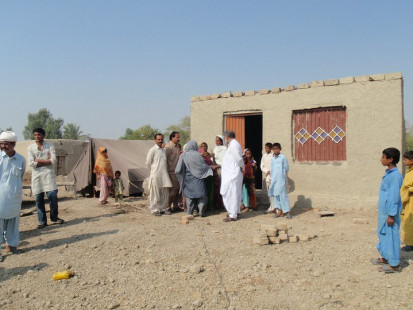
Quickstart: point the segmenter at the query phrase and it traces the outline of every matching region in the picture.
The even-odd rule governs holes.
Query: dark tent
[[[154,141],[140,140],[122,140],[96,139],[92,138],[79,160],[67,177],[68,181],[73,181],[75,184],[75,190],[80,191],[91,185],[96,185],[96,179],[93,173],[93,169],[98,148],[102,146],[108,150],[108,156],[111,162],[114,173],[117,170],[121,171],[121,177],[125,186],[124,195],[138,194],[143,192],[143,180],[149,176],[149,171],[146,167],[145,163],[147,154],[150,148],[154,145]]]

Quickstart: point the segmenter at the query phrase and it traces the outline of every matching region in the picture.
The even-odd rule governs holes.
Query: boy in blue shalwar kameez
[[[382,179],[379,195],[378,212],[378,220],[377,233],[379,240],[377,247],[381,257],[377,259],[372,259],[372,263],[382,265],[379,270],[388,273],[392,273],[400,271],[400,236],[399,232],[400,226],[400,215],[402,207],[400,192],[403,179],[401,174],[398,170],[396,166],[400,158],[400,151],[394,148],[387,148],[382,153],[381,161],[382,165],[388,167],[385,174]]]
[[[271,180],[271,184],[268,191],[268,195],[273,198],[274,203],[274,207],[276,210],[275,217],[285,216],[287,219],[291,219],[292,217],[290,213],[290,204],[288,194],[288,179],[287,175],[289,168],[288,162],[285,156],[281,154],[281,147],[280,143],[274,143],[272,147],[273,155],[271,162],[271,168],[270,172]]]

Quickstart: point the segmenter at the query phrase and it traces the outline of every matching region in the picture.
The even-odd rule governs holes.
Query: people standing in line
[[[104,147],[99,147],[97,156],[95,164],[93,171],[96,175],[96,179],[98,180],[100,192],[99,199],[99,204],[103,205],[108,203],[107,199],[108,199],[113,183],[113,176],[114,178],[112,166],[109,157],[108,159],[107,149]]]
[[[122,201],[123,199],[123,192],[124,188],[123,181],[121,178],[121,171],[115,171],[114,187],[115,201],[115,202]]]
[[[180,185],[177,177],[175,171],[180,155],[180,150],[179,146],[180,138],[180,133],[176,131],[172,131],[169,137],[170,141],[168,143],[165,147],[167,160],[167,168],[170,179],[172,183],[172,187],[169,188],[169,199],[167,209],[169,212],[180,211],[179,203],[181,199],[179,192]]]
[[[146,167],[150,170],[149,185],[149,196],[150,204],[149,208],[153,215],[160,216],[163,214],[171,214],[171,212],[166,209],[169,202],[169,190],[172,186],[172,182],[168,173],[166,151],[163,147],[164,136],[159,133],[154,136],[155,144],[148,152],[146,160]]]
[[[405,165],[407,169],[400,191],[403,207],[401,215],[403,234],[403,241],[405,246],[400,249],[408,252],[413,251],[413,151],[408,151],[403,156],[403,160]]]
[[[249,203],[249,205],[245,207],[250,211],[254,211],[257,210],[256,201],[255,175],[255,174],[257,170],[257,166],[256,162],[253,157],[252,154],[251,150],[247,148],[247,149],[244,150],[245,161],[244,162],[245,168],[243,174],[243,182],[245,186],[247,192]]]
[[[288,194],[288,175],[289,165],[287,159],[281,152],[282,148],[280,143],[274,143],[272,146],[273,156],[271,160],[271,168],[270,173],[271,179],[271,183],[268,194],[271,197],[273,197],[274,205],[275,211],[276,209],[275,218],[283,216],[290,220],[292,217],[290,213],[290,204]]]
[[[213,175],[207,177],[205,181],[208,195],[208,203],[207,208],[210,210],[214,209],[213,208],[214,186],[213,183]],[[212,168],[213,164],[212,157],[210,153],[208,151],[208,146],[206,142],[202,142],[200,146],[199,147],[198,151],[202,156],[205,162],[208,166]]]
[[[1,151],[0,160],[0,250],[4,238],[6,241],[6,251],[13,253],[17,253],[17,248],[20,243],[20,236],[19,227],[20,213],[22,201],[22,182],[26,167],[26,162],[23,156],[15,152],[15,149],[17,138],[14,132],[10,131],[5,131],[0,134],[0,147]],[[0,251],[0,262],[3,261],[3,257]]]
[[[214,173],[213,178],[214,187],[213,188],[213,205],[215,209],[224,209],[222,197],[220,193],[221,179],[221,170],[223,158],[227,148],[224,144],[223,137],[222,135],[217,135],[215,139],[215,143],[216,145],[211,156],[213,161],[213,165],[211,167]]]
[[[197,206],[199,214],[202,217],[206,216],[206,206],[208,202],[207,191],[205,179],[213,175],[211,168],[207,165],[201,155],[197,150],[197,142],[192,140],[186,144],[184,153],[181,156],[179,160],[175,171],[177,175],[180,175],[182,179],[181,187],[181,191],[186,199],[186,206],[188,214],[192,215]]]
[[[49,201],[50,209],[50,219],[52,223],[59,224],[63,224],[64,220],[58,217],[58,192],[54,168],[56,164],[56,154],[54,145],[44,140],[46,133],[42,128],[37,128],[33,130],[35,142],[28,147],[28,158],[29,166],[32,167],[32,182],[31,187],[35,200],[38,218],[38,228],[40,229],[47,226],[47,220],[44,197],[45,193]]]
[[[378,220],[377,233],[379,240],[377,247],[381,257],[372,259],[371,262],[375,265],[381,265],[379,270],[388,273],[400,272],[400,235],[399,231],[400,227],[400,215],[402,207],[400,192],[403,178],[396,166],[400,158],[400,151],[395,148],[386,148],[382,153],[381,162],[383,166],[387,167],[380,186],[378,209]]]
[[[266,192],[268,194],[271,183],[271,173],[270,175],[271,167],[271,160],[273,156],[272,149],[272,143],[268,142],[267,144],[266,142],[264,149],[265,153],[262,156],[260,167],[260,168],[262,172],[262,182],[263,186],[262,186],[264,193],[266,189]],[[267,209],[266,213],[274,213],[275,211],[273,197],[269,195],[269,200],[270,204],[268,209]]]
[[[228,145],[228,148],[224,155],[223,160],[221,174],[222,177],[221,182],[221,187],[220,191],[223,198],[224,205],[229,215],[223,220],[226,222],[236,221],[240,212],[240,209],[242,197],[242,187],[243,175],[242,173],[245,167],[242,156],[242,149],[240,144],[235,138],[235,133],[232,131],[227,131],[223,134]]]

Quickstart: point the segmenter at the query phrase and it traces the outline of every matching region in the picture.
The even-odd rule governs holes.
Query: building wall
[[[291,204],[298,207],[367,209],[376,207],[380,182],[385,170],[380,163],[381,152],[384,148],[395,147],[402,151],[403,139],[403,79],[401,73],[390,73],[337,79],[285,87],[285,89],[275,88],[267,90],[228,93],[191,97],[191,138],[200,141],[205,141],[210,145],[214,145],[215,135],[223,133],[224,115],[230,113],[239,113],[262,112],[263,118],[263,142],[280,142],[283,148],[282,152],[287,156],[290,164],[289,176],[291,180],[292,188],[290,195]],[[346,138],[347,148],[347,160],[339,162],[298,162],[293,159],[294,134],[292,130],[292,112],[298,110],[333,106],[345,106],[347,110]]]

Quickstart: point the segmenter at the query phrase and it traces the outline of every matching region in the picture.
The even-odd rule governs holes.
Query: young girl
[[[403,232],[402,236],[405,246],[400,249],[406,251],[413,251],[413,151],[408,151],[403,156],[404,165],[405,164],[407,169],[402,186],[400,190],[401,198],[403,205],[402,214],[401,212]]]
[[[249,204],[248,206],[244,206],[246,207],[251,211],[255,210],[257,209],[256,204],[256,197],[255,178],[255,174],[257,170],[257,167],[256,162],[253,157],[252,154],[251,150],[247,148],[247,149],[244,150],[245,160],[244,159],[245,169],[243,174],[244,178],[243,182],[245,186],[246,190],[248,194]]]

